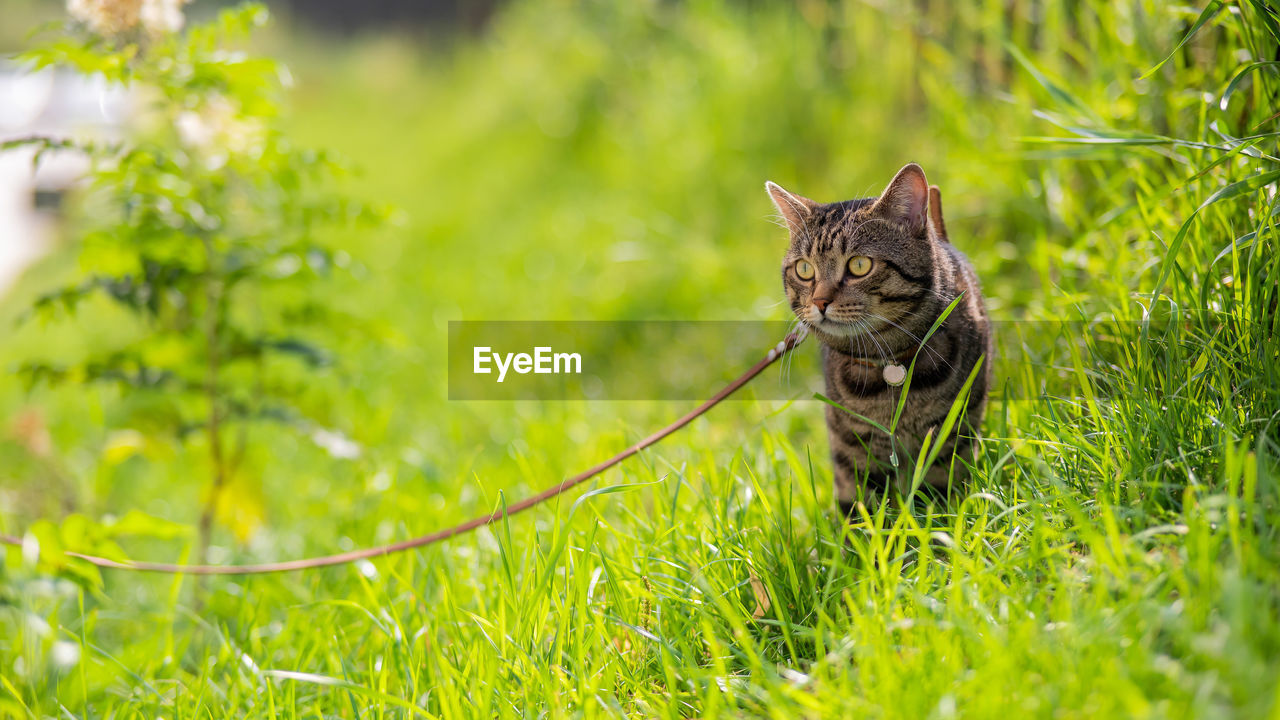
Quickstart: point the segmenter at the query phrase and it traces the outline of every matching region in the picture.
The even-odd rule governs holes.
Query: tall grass
[[[500,404],[445,403],[443,346],[448,319],[782,319],[776,268],[784,239],[767,220],[766,177],[822,201],[873,193],[907,160],[918,160],[944,192],[949,230],[975,263],[1002,329],[996,386],[971,489],[953,501],[861,518],[846,528],[833,515],[820,403],[734,403],[599,482],[609,489],[419,553],[310,574],[218,581],[203,612],[194,612],[183,581],[113,574],[98,595],[34,578],[10,555],[0,616],[0,714],[147,716],[492,716],[1265,717],[1280,711],[1280,548],[1277,544],[1280,341],[1277,337],[1277,14],[1263,1],[1215,4],[1216,12],[1156,2],[799,3],[797,7],[535,1],[509,6],[482,37],[445,49],[421,39],[370,38],[341,49],[282,36],[277,42],[299,76],[293,127],[304,139],[338,147],[368,169],[358,190],[405,208],[404,227],[372,237],[339,237],[359,271],[339,292],[365,332],[331,339],[341,350],[341,401],[328,419],[365,445],[359,461],[333,461],[288,435],[263,427],[239,496],[261,516],[252,543],[221,540],[227,559],[277,558],[412,535],[542,486],[631,441],[678,409],[660,403]],[[0,386],[0,412],[39,407],[59,453],[39,461],[15,439],[0,447],[9,468],[0,522],[14,530],[65,503],[96,514],[138,507],[184,522],[195,517],[190,458],[154,438],[121,463],[111,429],[119,402],[109,393],[24,395]],[[45,328],[7,332],[0,354],[8,362],[53,340]],[[175,557],[179,542],[131,545],[138,557]],[[111,342],[110,335],[78,329],[60,343]],[[32,286],[61,272],[56,257],[35,271]]]

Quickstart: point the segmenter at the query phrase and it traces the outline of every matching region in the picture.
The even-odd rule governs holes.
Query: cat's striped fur
[[[847,514],[860,501],[878,500],[894,488],[904,490],[923,438],[932,429],[935,436],[976,363],[985,354],[987,360],[973,383],[964,418],[924,477],[931,486],[946,487],[968,476],[961,458],[968,456],[985,408],[992,346],[990,326],[978,281],[969,261],[949,242],[941,214],[940,193],[929,186],[922,169],[913,162],[902,169],[879,197],[821,204],[789,192],[770,182],[766,187],[791,232],[790,246],[783,261],[783,281],[792,311],[820,341],[827,392],[832,401],[889,428],[903,388],[887,384],[883,369],[886,364],[914,365],[905,406],[893,439],[850,413],[828,406],[826,410],[837,500]],[[958,294],[965,296],[920,352],[920,340]]]

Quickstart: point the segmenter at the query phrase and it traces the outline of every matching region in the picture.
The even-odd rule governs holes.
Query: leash
[[[515,515],[562,494],[659,442],[707,412],[757,376],[775,361],[796,347],[804,338],[803,334],[791,333],[747,371],[700,405],[670,424],[610,458],[539,493],[495,512],[425,535],[391,544],[355,550],[337,554],[272,563],[241,565],[189,565],[136,561],[117,561],[97,556],[68,551],[64,554],[102,568],[160,573],[202,575],[246,575],[288,572],[333,566],[388,555],[431,545]],[[0,536],[0,544],[21,545],[22,540],[11,536]]]

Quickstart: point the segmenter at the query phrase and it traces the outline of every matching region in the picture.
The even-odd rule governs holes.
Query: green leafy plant
[[[36,164],[50,153],[79,152],[89,160],[77,246],[80,271],[72,283],[39,296],[24,320],[45,322],[75,318],[85,301],[100,296],[126,312],[118,344],[69,364],[43,360],[25,363],[20,372],[29,383],[118,384],[125,399],[147,396],[143,408],[147,423],[163,417],[169,436],[179,443],[202,442],[207,449],[208,484],[199,521],[197,559],[204,561],[223,492],[245,456],[248,422],[284,422],[311,433],[322,430],[290,401],[304,390],[295,367],[279,373],[282,362],[315,371],[330,365],[330,356],[306,335],[308,330],[336,322],[315,285],[348,263],[347,255],[330,249],[318,238],[328,226],[377,221],[381,213],[323,189],[345,168],[327,154],[297,147],[275,125],[288,72],[272,60],[235,49],[269,17],[263,5],[245,4],[181,33],[181,3],[85,2],[71,3],[72,21],[46,30],[45,40],[19,58],[35,68],[64,68],[101,77],[128,92],[137,114],[126,140],[109,142],[35,136],[5,143],[4,148],[34,147]]]

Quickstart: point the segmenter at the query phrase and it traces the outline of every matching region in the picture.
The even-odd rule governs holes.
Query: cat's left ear
[[[890,220],[906,227],[912,236],[924,236],[928,220],[929,186],[923,170],[917,163],[909,163],[900,170],[881,195],[874,205],[874,212]]]

